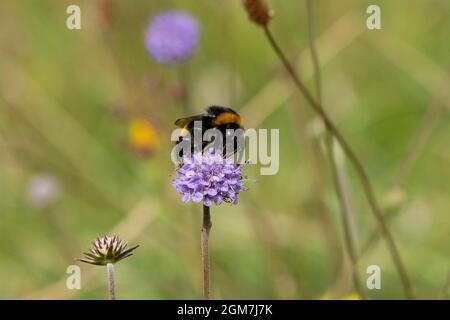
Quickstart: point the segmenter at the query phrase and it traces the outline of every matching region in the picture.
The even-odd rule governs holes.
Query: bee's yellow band
[[[239,115],[229,112],[225,112],[220,114],[214,118],[213,123],[214,126],[218,126],[224,124],[235,123],[242,127],[243,123],[242,119]]]

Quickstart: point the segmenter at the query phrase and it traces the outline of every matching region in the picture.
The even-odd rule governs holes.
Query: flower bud
[[[267,26],[270,20],[273,15],[273,13],[268,7],[264,0],[243,0],[243,4],[248,14],[250,20],[255,23],[262,26]]]

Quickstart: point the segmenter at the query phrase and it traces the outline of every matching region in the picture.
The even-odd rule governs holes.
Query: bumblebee
[[[241,116],[231,108],[220,106],[211,106],[206,109],[206,113],[179,119],[175,121],[175,125],[182,128],[177,144],[181,143],[183,141],[189,141],[191,145],[191,153],[200,148],[200,146],[197,146],[194,137],[196,134],[202,136],[201,143],[201,150],[205,150],[203,149],[214,141],[214,137],[209,141],[204,141],[203,137],[203,133],[210,129],[217,129],[222,135],[224,155],[232,154],[239,150],[241,145],[238,141],[238,136],[244,131],[243,120]],[[231,146],[225,145],[227,144],[226,137],[239,129],[243,129],[238,131],[238,134],[233,137],[233,145]],[[181,157],[182,155],[181,150],[180,155]]]

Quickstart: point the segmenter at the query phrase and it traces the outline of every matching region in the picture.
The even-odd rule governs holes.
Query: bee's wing
[[[210,115],[194,115],[196,116],[193,116],[177,119],[174,124],[179,127],[182,128],[186,127],[187,125],[193,121],[202,121],[202,119],[206,116],[206,117],[210,117]]]

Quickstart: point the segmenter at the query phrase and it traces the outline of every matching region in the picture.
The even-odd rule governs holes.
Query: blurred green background
[[[82,290],[66,290],[66,268],[89,247],[90,242],[99,234],[119,233],[124,240],[141,246],[133,257],[117,264],[117,294],[120,299],[201,299],[200,205],[183,204],[171,184],[175,168],[170,160],[171,135],[174,119],[204,110],[210,104],[230,105],[244,116],[246,127],[280,128],[280,171],[274,176],[259,176],[259,165],[248,166],[245,173],[256,181],[234,207],[226,204],[212,208],[213,227],[211,233],[212,297],[218,299],[305,299],[344,298],[353,293],[349,263],[343,247],[342,224],[328,165],[321,145],[324,130],[304,100],[297,94],[259,28],[249,22],[239,0],[127,1],[89,0],[23,0],[1,2],[0,15],[0,299],[106,299],[106,271],[98,266],[82,265]],[[382,205],[390,217],[389,224],[419,298],[447,298],[450,264],[450,119],[449,114],[450,4],[448,0],[399,0],[395,1],[317,0],[315,4],[317,43],[322,69],[324,104],[366,168]],[[402,287],[384,242],[376,236],[366,245],[376,225],[351,166],[341,157],[339,162],[351,208],[354,233],[362,256],[358,270],[365,284],[367,265],[378,264],[382,271],[382,290],[365,291],[370,299],[403,299]],[[197,53],[183,66],[166,67],[152,62],[143,44],[145,28],[152,17],[166,9],[185,10],[197,18],[203,31]],[[275,13],[270,28],[313,91],[312,67],[308,48],[305,0],[269,1]],[[369,31],[366,27],[367,5],[378,4],[382,11],[382,30]],[[81,7],[82,30],[66,29],[66,7],[72,3]]]

